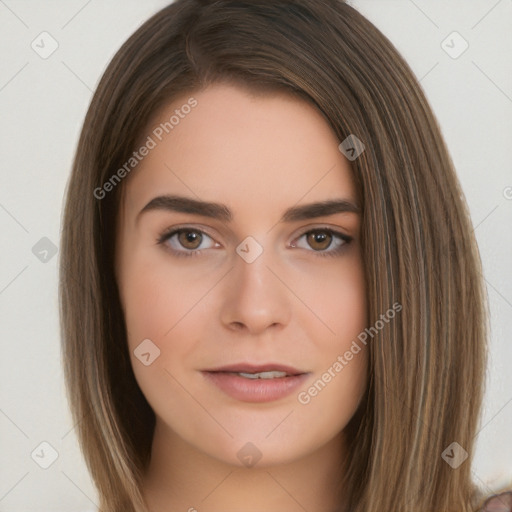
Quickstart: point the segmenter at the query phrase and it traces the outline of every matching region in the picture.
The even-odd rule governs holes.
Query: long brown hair
[[[278,2],[239,0],[177,0],[144,23],[121,47],[103,75],[92,100],[84,122],[67,191],[61,242],[60,296],[63,361],[69,399],[84,457],[100,495],[102,512],[147,511],[141,492],[142,477],[149,460],[155,417],[134,378],[127,347],[126,332],[114,274],[115,229],[122,182],[102,197],[96,192],[128,161],[151,116],[166,103],[222,80],[261,94],[283,91],[312,103],[323,115],[341,142],[353,134],[365,144],[365,151],[350,164],[363,209],[361,239],[365,270],[370,326],[396,301],[403,306],[401,313],[369,343],[370,374],[365,398],[347,430],[350,434],[348,469],[340,488],[351,512],[474,511],[483,501],[470,476],[487,365],[488,313],[480,259],[465,200],[435,117],[414,74],[389,40],[369,21],[342,0],[283,0]],[[469,456],[456,470],[441,455],[455,441]]]

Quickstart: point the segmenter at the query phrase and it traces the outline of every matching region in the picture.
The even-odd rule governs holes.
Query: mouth
[[[248,402],[267,402],[280,399],[293,392],[307,377],[310,373],[292,367],[279,364],[271,363],[260,365],[241,363],[201,371],[206,379],[226,394],[237,400]]]
[[[268,363],[260,365],[254,365],[246,363],[241,363],[239,364],[229,365],[221,367],[205,370],[204,371],[216,373],[228,373],[240,375],[246,378],[278,378],[300,375],[308,372],[299,370],[293,367],[283,365],[275,363]]]

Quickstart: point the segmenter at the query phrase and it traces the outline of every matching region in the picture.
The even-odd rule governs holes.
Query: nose
[[[223,293],[223,301],[220,313],[222,322],[228,329],[240,331],[245,330],[251,334],[260,334],[270,327],[277,329],[283,328],[290,321],[293,295],[286,285],[287,279],[282,267],[276,263],[276,259],[270,257],[270,250],[264,250],[253,262],[248,262],[242,257],[235,253],[234,266],[226,277],[227,281]]]

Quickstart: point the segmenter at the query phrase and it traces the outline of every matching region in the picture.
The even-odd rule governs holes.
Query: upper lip
[[[276,363],[268,363],[257,365],[246,363],[237,363],[235,364],[203,370],[207,372],[218,372],[251,373],[256,373],[272,371],[279,371],[284,372],[289,375],[297,375],[307,373],[290,366],[288,366]]]

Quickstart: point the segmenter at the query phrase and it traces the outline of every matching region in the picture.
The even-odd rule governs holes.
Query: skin
[[[290,223],[278,222],[286,208],[317,201],[341,198],[357,201],[349,162],[338,149],[339,142],[321,114],[305,101],[281,93],[256,97],[232,85],[217,84],[193,95],[198,104],[140,163],[124,181],[116,241],[116,276],[126,323],[132,364],[137,382],[157,417],[150,466],[145,476],[144,493],[152,512],[174,510],[240,512],[275,510],[283,512],[334,510],[339,501],[335,488],[341,477],[340,464],[346,451],[344,429],[360,403],[367,384],[367,350],[366,346],[306,405],[298,403],[298,391],[306,390],[347,350],[367,324],[364,272],[360,247],[360,214],[344,212]],[[200,370],[241,362],[278,362],[310,373],[304,386],[282,399],[265,403],[251,403],[233,399],[206,380]],[[233,220],[226,222],[199,215],[153,209],[137,215],[151,199],[164,194],[176,194],[206,201],[222,202],[233,211]],[[320,243],[303,234],[313,229],[329,228],[354,238],[339,255],[321,257],[342,243],[335,235]],[[163,244],[156,243],[160,234],[172,226],[183,226],[207,233],[195,242],[175,236]],[[160,350],[160,356],[146,367],[133,353],[143,339],[150,339]],[[256,260],[249,264],[234,250],[249,235],[264,249]],[[262,458],[249,468],[236,455],[248,441],[256,447]],[[148,127],[169,119],[173,112],[187,101],[189,94],[160,109]],[[199,255],[186,258],[173,255],[169,248],[184,252],[200,249]]]

